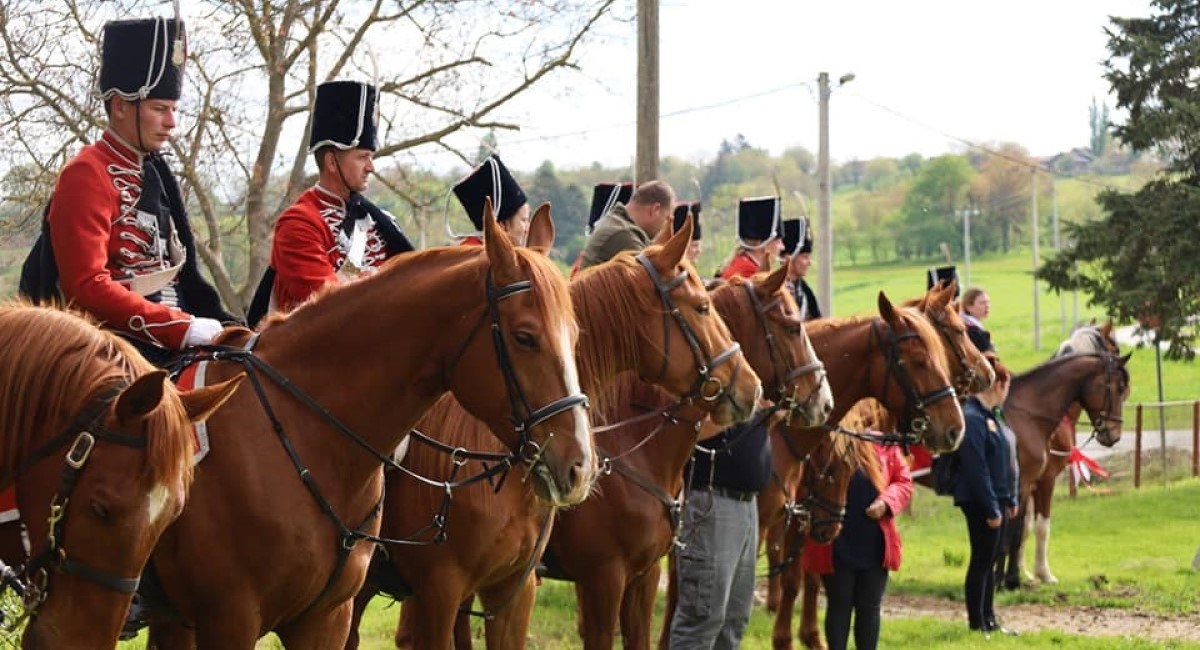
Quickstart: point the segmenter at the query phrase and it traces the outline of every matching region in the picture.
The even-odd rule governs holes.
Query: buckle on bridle
[[[65,462],[71,468],[77,470],[81,469],[88,459],[95,443],[95,438],[90,432],[82,431],[76,438],[66,455]]]

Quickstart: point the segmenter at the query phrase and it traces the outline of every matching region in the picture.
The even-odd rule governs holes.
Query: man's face
[[[365,149],[355,149],[335,152],[335,156],[340,169],[342,178],[350,191],[362,193],[366,191],[369,181],[370,174],[374,172],[373,159],[373,152]]]
[[[111,107],[110,123],[117,134],[134,146],[142,148],[148,152],[158,151],[165,147],[177,124],[176,120],[177,100],[149,99],[133,102],[114,97]]]
[[[789,275],[794,278],[801,278],[806,277],[812,262],[811,257],[811,253],[797,253],[792,256],[789,262]]]
[[[686,254],[688,258],[694,265],[696,262],[702,251],[702,241],[693,239],[690,243]]]

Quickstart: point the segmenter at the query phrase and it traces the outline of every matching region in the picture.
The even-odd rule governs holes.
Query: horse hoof
[[[1050,574],[1044,575],[1039,577],[1042,583],[1049,585],[1055,585],[1059,583],[1059,580],[1054,576]]]
[[[819,635],[813,636],[809,636],[802,636],[801,640],[805,648],[812,650],[828,650],[827,647]]]
[[[773,650],[794,650],[794,646],[790,638],[785,638],[783,639],[773,639],[772,644]]]

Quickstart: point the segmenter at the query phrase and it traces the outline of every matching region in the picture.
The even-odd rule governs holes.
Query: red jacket
[[[734,277],[750,278],[761,270],[759,262],[744,251],[737,253],[725,268],[721,271],[721,279],[728,280]]]
[[[884,549],[883,568],[892,571],[898,570],[901,564],[902,544],[895,522],[895,516],[906,508],[911,500],[913,485],[906,460],[898,446],[873,445],[879,457],[885,486],[879,497],[888,505],[889,512],[879,521],[884,537]],[[802,562],[805,570],[823,574],[832,574],[834,570],[833,561],[833,544],[820,545],[815,543],[810,539],[806,539]]]
[[[177,309],[148,300],[119,282],[145,273],[155,260],[143,248],[153,246],[154,235],[138,226],[136,206],[142,194],[142,157],[106,130],[100,140],[83,148],[60,173],[47,217],[50,236],[57,264],[60,286],[64,297],[108,326],[172,349],[182,349],[192,316]]]
[[[273,289],[276,310],[288,311],[303,302],[328,283],[337,283],[337,272],[345,262],[347,244],[341,230],[346,208],[345,202],[335,195],[316,185],[300,195],[294,204],[284,211],[276,223],[270,263],[276,272]],[[388,257],[387,248],[373,222],[367,235],[367,244],[362,266],[367,269],[376,267]]]

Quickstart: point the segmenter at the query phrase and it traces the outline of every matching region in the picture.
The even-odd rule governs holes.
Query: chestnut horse
[[[1021,479],[1022,487],[1029,485],[1030,498],[1022,502],[1018,518],[1011,523],[997,566],[997,584],[1009,589],[1020,588],[1024,566],[1023,559],[1024,544],[1030,528],[1034,528],[1036,541],[1034,576],[1045,584],[1057,584],[1057,580],[1050,571],[1048,560],[1048,548],[1051,506],[1057,477],[1069,463],[1068,458],[1075,444],[1074,425],[1082,409],[1080,402],[1074,402],[1069,407],[1063,421],[1058,423],[1048,440],[1040,436],[1038,431],[1026,428],[1013,430],[1018,437],[1018,448],[1029,448],[1030,454],[1022,454]],[[1102,326],[1086,326],[1079,328],[1056,351],[1056,357],[1074,353],[1120,355],[1120,349],[1112,333],[1112,326],[1110,321]]]
[[[637,256],[624,255],[579,275],[570,285],[580,322],[580,364],[588,391],[598,398],[597,411],[607,400],[604,389],[620,371],[632,371],[714,411],[723,422],[748,415],[761,391],[755,374],[743,368],[744,360],[720,317],[712,312],[698,275],[683,259],[692,232],[688,224],[677,234]],[[400,587],[412,592],[403,606],[407,628],[398,633],[397,646],[449,647],[458,606],[478,592],[486,612],[489,647],[522,648],[535,593],[532,570],[543,547],[554,512],[520,481],[502,478],[493,484],[477,483],[457,492],[446,506],[447,540],[438,546],[389,545],[386,559],[377,557],[371,580],[356,599],[357,615],[380,588],[399,598]],[[402,473],[390,472],[387,477],[389,499],[385,500],[384,529],[389,536],[402,536],[427,523],[443,501],[443,490],[418,484]],[[476,422],[446,399],[417,426],[452,447],[489,451],[491,444]],[[425,476],[446,476],[480,466],[473,462],[456,469],[461,459],[413,443],[403,466]],[[716,385],[730,386],[728,400],[711,393],[703,400],[697,392]],[[699,347],[694,354],[668,355],[671,348],[691,350],[693,342]],[[665,328],[662,318],[678,312],[680,320]],[[675,278],[674,287],[664,290],[662,277]],[[358,647],[355,638],[347,647]]]
[[[944,340],[924,317],[907,309],[896,309],[882,292],[878,296],[878,318],[822,319],[806,323],[806,329],[820,358],[838,361],[827,366],[828,378],[836,404],[827,422],[839,422],[856,402],[867,397],[876,397],[890,410],[902,414],[909,430],[918,433],[925,444],[948,449],[956,447],[963,432],[963,419],[948,373]],[[772,527],[779,531],[774,539],[782,540],[784,523],[795,510],[793,498],[801,480],[804,460],[832,427],[826,425],[819,428],[784,432],[777,427],[771,430],[772,480],[758,493],[759,543],[767,543]],[[660,648],[667,647],[670,617],[674,602],[668,591],[668,612],[659,643]],[[782,560],[782,547],[777,541],[774,551],[773,567]]]
[[[114,648],[140,574],[159,536],[182,509],[192,480],[193,447],[190,424],[207,418],[234,392],[242,376],[208,388],[180,393],[126,341],[72,312],[12,303],[0,309],[0,485],[16,488],[19,509],[24,513],[33,557],[19,575],[5,572],[3,588],[23,591],[29,617],[23,640],[23,648]],[[4,557],[9,564],[25,564],[25,557]]]
[[[792,648],[791,624],[796,595],[803,593],[802,614],[799,635],[807,647],[824,647],[817,622],[816,606],[820,583],[816,576],[805,576],[800,563],[804,529],[790,530],[805,522],[803,518],[796,518],[790,524],[782,522],[767,532],[767,551],[771,567],[767,603],[768,610],[776,612],[773,635],[775,648]],[[939,283],[920,298],[904,303],[906,309],[928,321],[938,333],[944,344],[942,355],[957,391],[972,394],[988,388],[995,379],[994,369],[983,354],[971,343],[954,298],[956,287],[954,283],[946,285]],[[855,403],[842,422],[853,430],[895,431],[896,427],[894,413],[874,398]],[[795,462],[795,455],[782,457],[783,463]],[[833,538],[814,537],[814,541],[827,542]],[[798,495],[793,502],[801,502]],[[777,463],[781,460],[776,451]]]
[[[639,382],[623,382],[612,409],[601,419],[614,423],[595,435],[604,473],[600,481],[598,494],[576,508],[562,513],[552,533],[547,558],[551,576],[575,581],[580,631],[585,649],[612,648],[619,624],[626,648],[649,648],[653,607],[661,569],[660,560],[670,550],[678,532],[684,471],[697,439],[698,428],[692,414],[674,412],[671,398]],[[765,395],[779,407],[782,419],[796,426],[811,426],[824,422],[833,405],[823,369],[807,336],[792,297],[783,285],[787,269],[783,267],[754,281],[736,278],[712,291],[713,302],[742,346],[753,369],[768,381]]]
[[[232,331],[223,338],[243,345],[214,352],[206,376],[220,378],[248,368],[253,390],[241,389],[207,425],[212,450],[196,469],[192,495],[180,518],[164,534],[151,559],[167,605],[152,618],[152,647],[251,650],[258,638],[273,630],[288,649],[342,647],[348,634],[354,596],[365,577],[378,529],[384,462],[423,413],[449,389],[506,444],[514,464],[527,464],[536,489],[556,504],[578,503],[589,493],[597,468],[573,355],[577,332],[566,282],[544,255],[515,247],[496,224],[490,202],[485,206],[485,246],[436,249],[398,256],[374,275],[328,290],[286,316],[271,319],[257,336]],[[530,224],[530,246],[547,247],[554,236],[548,213],[539,210]]]

